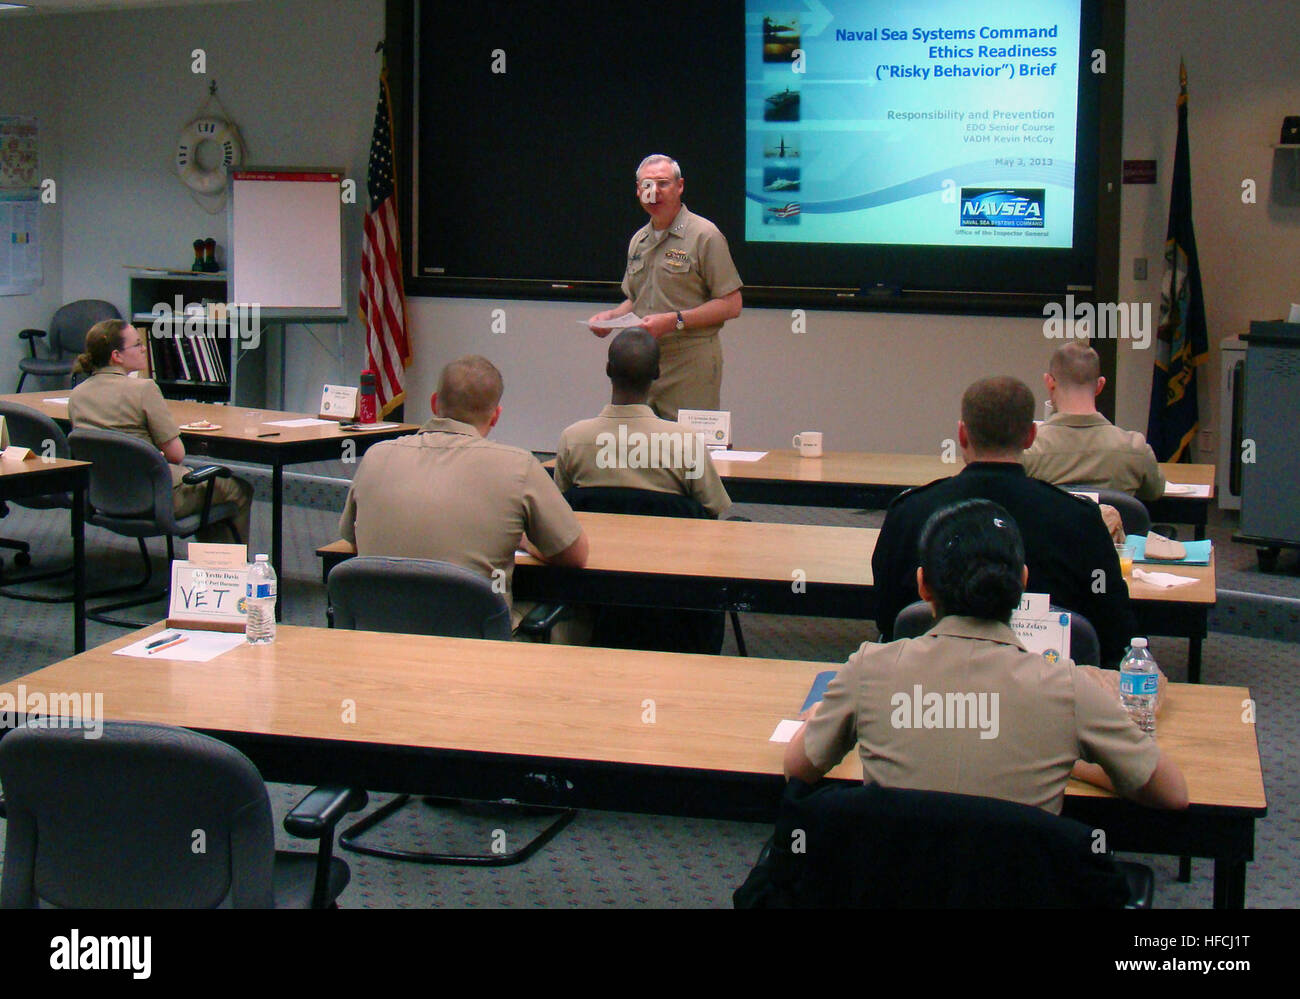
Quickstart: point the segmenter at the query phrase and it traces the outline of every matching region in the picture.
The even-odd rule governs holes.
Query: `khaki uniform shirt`
[[[180,430],[155,382],[145,378],[129,378],[124,368],[109,364],[75,387],[69,395],[69,416],[75,430],[79,426],[117,431],[151,443],[160,448],[180,436]],[[170,467],[174,486],[190,470],[174,463]]]
[[[436,416],[414,435],[374,445],[367,451],[352,483],[340,522],[341,535],[356,545],[358,554],[424,558],[450,562],[490,579],[503,578],[507,602],[511,602],[514,553],[525,533],[544,557],[554,556],[574,543],[581,534],[581,525],[532,453],[484,439],[473,426]]]
[[[951,615],[941,620],[923,637],[883,645],[865,643],[830,684],[821,706],[805,730],[805,751],[812,764],[829,769],[856,745],[861,756],[865,781],[883,786],[979,795],[1026,803],[1059,815],[1069,774],[1077,759],[1100,764],[1121,793],[1131,793],[1150,781],[1160,752],[1154,740],[1136,726],[1114,696],[1067,660],[1049,663],[1043,656],[1025,651],[1007,624]],[[943,712],[926,711],[932,694],[943,698]]]
[[[1027,475],[1061,486],[1088,486],[1120,490],[1145,501],[1163,497],[1166,483],[1154,453],[1142,434],[1117,428],[1099,413],[1087,414],[1056,413],[1039,427],[1035,442],[1022,456]]]
[[[660,234],[648,223],[634,234],[630,242],[622,290],[638,316],[687,310],[739,290],[743,284],[732,260],[725,237],[712,222],[693,213],[683,204],[671,225]],[[720,325],[669,332],[659,340],[661,376],[651,388],[650,403],[661,416],[675,420],[679,408],[720,409],[721,352],[716,340]]]
[[[573,487],[623,487],[692,496],[715,517],[723,517],[731,504],[702,438],[686,426],[659,419],[648,405],[607,405],[598,418],[581,421],[566,428],[561,435],[555,468],[555,485],[563,492]]]

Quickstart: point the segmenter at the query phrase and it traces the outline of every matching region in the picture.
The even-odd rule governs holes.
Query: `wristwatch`
[[[676,311],[676,323],[675,328],[677,331],[681,331],[685,329],[685,322],[681,311]]]

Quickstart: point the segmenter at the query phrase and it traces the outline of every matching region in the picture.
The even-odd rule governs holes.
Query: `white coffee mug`
[[[794,435],[791,445],[800,451],[801,457],[821,457],[823,453],[823,433],[807,431]]]

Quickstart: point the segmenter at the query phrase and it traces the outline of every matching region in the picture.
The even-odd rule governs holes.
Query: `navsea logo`
[[[960,225],[964,227],[1031,228],[1044,228],[1045,189],[981,189],[962,188]]]

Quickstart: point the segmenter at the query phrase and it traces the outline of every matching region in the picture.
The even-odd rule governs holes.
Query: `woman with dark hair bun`
[[[785,774],[813,784],[857,746],[865,781],[883,786],[989,796],[1034,805],[1059,814],[1071,773],[1152,807],[1183,808],[1188,804],[1186,782],[1178,768],[1130,718],[1097,670],[1025,651],[1008,623],[1020,601],[1027,576],[1020,529],[1004,508],[987,500],[966,500],[933,513],[921,533],[918,591],[934,610],[936,623],[924,636],[884,644],[864,643],[833,680],[809,720],[789,744],[785,757]]]
[[[91,375],[72,390],[68,403],[72,427],[88,427],[125,433],[156,445],[171,465],[174,512],[180,518],[201,510],[208,486],[183,484],[185,450],[178,427],[156,383],[142,375],[148,370],[147,345],[139,329],[120,319],[108,319],[95,324],[87,333],[84,353],[79,356],[74,370]],[[248,544],[252,488],[244,479],[233,477],[215,480],[212,503],[237,503],[239,511],[231,521],[242,543]],[[201,541],[228,542],[232,539],[222,524],[209,525],[197,538]]]

